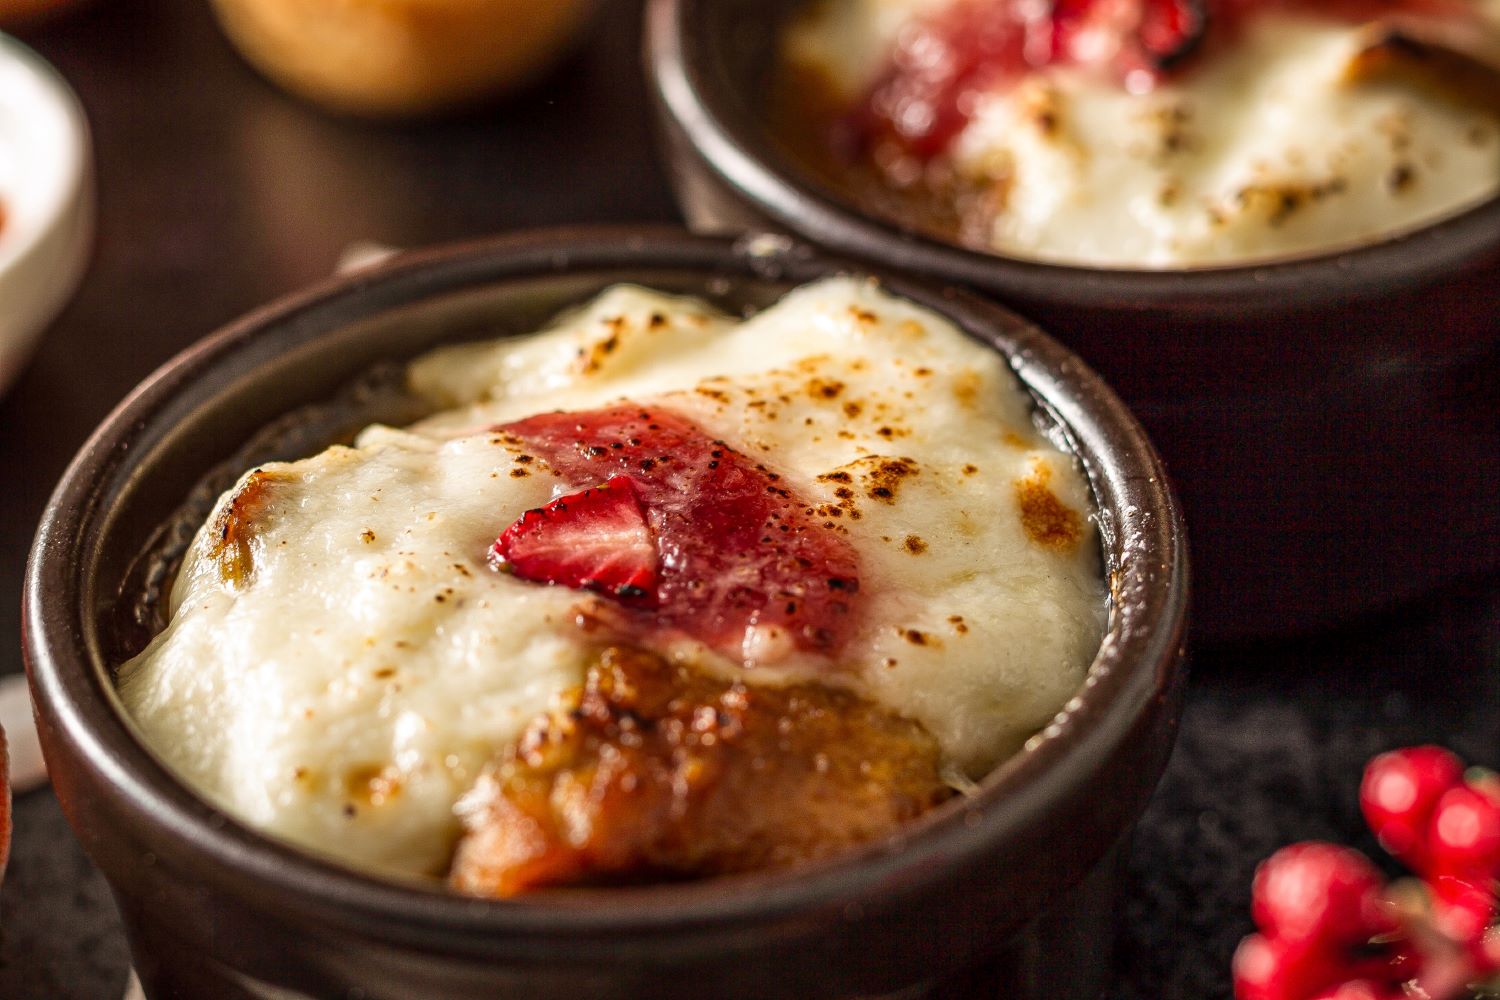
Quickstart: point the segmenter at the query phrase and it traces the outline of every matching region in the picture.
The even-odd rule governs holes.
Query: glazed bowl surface
[[[231,325],[168,363],[120,405],[79,453],[47,507],[29,563],[24,614],[26,660],[49,768],[67,816],[117,897],[148,996],[295,997],[846,997],[952,995],[962,981],[1017,997],[1097,997],[1106,973],[1119,844],[1155,786],[1170,750],[1180,698],[1188,571],[1184,529],[1159,461],[1139,426],[1104,384],[1072,354],[1008,312],[970,295],[885,276],[890,291],[935,309],[1004,354],[1037,403],[1038,415],[1082,460],[1098,504],[1103,557],[1113,597],[1107,636],[1078,696],[1019,754],[988,776],[977,794],[941,808],[894,839],[803,869],[640,888],[542,891],[511,902],[464,898],[430,885],[374,879],[295,851],[226,817],[179,783],[138,738],[115,693],[111,672],[142,640],[133,617],[142,562],[167,517],[226,459],[256,461],[305,455],[373,419],[401,419],[374,402],[347,410],[325,404],[376,364],[407,359],[436,344],[533,330],[562,308],[621,280],[703,296],[734,312],[766,306],[791,286],[849,268],[782,238],[723,240],[668,231],[582,229],[546,232],[403,256],[274,304]]]
[[[1500,451],[1500,198],[1416,231],[1351,250],[1241,266],[1167,270],[1132,270],[1039,263],[962,248],[876,218],[818,180],[770,135],[767,103],[778,29],[806,0],[650,0],[647,60],[672,179],[690,225],[704,231],[771,229],[795,234],[841,254],[983,292],[1038,322],[1098,369],[1138,415],[1166,459],[1194,528],[1196,637],[1217,641],[1315,631],[1423,593],[1440,583],[1500,566],[1500,506],[1492,502]]]

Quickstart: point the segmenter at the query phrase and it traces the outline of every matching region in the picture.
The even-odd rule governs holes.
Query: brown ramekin
[[[1500,351],[1500,198],[1421,230],[1350,251],[1246,266],[1165,271],[1107,269],[1038,263],[962,249],[874,218],[810,177],[768,134],[763,105],[779,26],[804,0],[649,0],[647,57],[664,140],[680,202],[692,226],[704,231],[751,228],[790,231],[839,253],[989,293],[1042,325],[1102,372],[1141,419],[1167,461],[1194,529],[1196,638],[1225,639],[1311,631],[1422,593],[1440,582],[1500,565]]]
[[[153,1000],[176,997],[551,998],[826,998],[960,996],[966,981],[1013,998],[1097,998],[1106,974],[1121,841],[1148,799],[1171,747],[1180,697],[1188,559],[1177,506],[1147,437],[1110,390],[1071,353],[1006,311],[973,296],[899,278],[884,278],[892,291],[935,309],[1007,356],[1051,424],[1070,442],[1092,482],[1113,598],[1108,634],[1081,691],[1029,747],[987,777],[979,794],[940,809],[899,836],[828,863],[784,871],[640,888],[547,891],[509,902],[462,898],[432,886],[363,876],[269,840],[216,810],[175,779],[137,736],[115,693],[110,671],[130,652],[109,624],[130,601],[131,563],[207,472],[285,414],[327,399],[377,362],[405,359],[438,343],[533,329],[559,309],[622,279],[705,296],[734,311],[765,305],[791,286],[848,268],[779,238],[732,242],[669,231],[583,229],[537,233],[406,256],[286,299],[234,323],[168,363],[118,406],[75,458],[46,509],[30,560],[24,598],[24,648],[49,770],[69,821],[114,888],[143,985]]]

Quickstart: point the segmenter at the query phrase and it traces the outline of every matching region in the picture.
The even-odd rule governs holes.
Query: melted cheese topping
[[[1178,78],[1142,95],[1128,93],[1116,82],[1074,68],[1036,71],[1012,88],[982,96],[951,152],[960,177],[990,192],[987,217],[964,236],[1007,255],[1093,265],[1160,267],[1225,264],[1326,251],[1371,241],[1460,211],[1500,192],[1500,123],[1492,113],[1401,80],[1351,81],[1351,63],[1364,44],[1360,26],[1268,13],[1252,20],[1244,36]],[[948,0],[825,0],[792,26],[786,40],[786,59],[826,77],[846,106],[859,101],[880,71],[903,23]],[[1500,33],[1500,2],[1484,0],[1477,5]]]
[[[120,673],[121,697],[150,744],[192,785],[237,817],[308,848],[389,872],[441,873],[459,830],[452,808],[486,762],[580,681],[593,648],[578,612],[596,597],[499,574],[485,560],[495,536],[524,511],[588,483],[566,483],[488,427],[540,411],[593,408],[620,398],[670,407],[782,474],[785,483],[842,529],[862,560],[861,625],[835,665],[782,649],[762,649],[747,669],[684,639],[669,654],[768,685],[810,679],[850,686],[928,727],[955,769],[977,777],[1015,750],[1077,690],[1101,640],[1105,602],[1088,488],[1075,460],[1033,429],[1030,400],[996,353],[966,338],[942,318],[850,278],[804,287],[750,320],[736,321],[694,301],[618,286],[537,336],[442,349],[411,365],[410,386],[442,411],[406,430],[372,426],[350,447],[254,471],[226,495],[195,541],[173,590],[168,628]]]

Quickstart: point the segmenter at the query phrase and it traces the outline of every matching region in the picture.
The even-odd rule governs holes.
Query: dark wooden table
[[[579,56],[527,95],[458,119],[410,126],[383,126],[331,119],[279,94],[240,63],[216,31],[203,0],[98,0],[93,9],[23,35],[75,85],[93,123],[101,202],[98,250],[80,295],[46,336],[36,360],[0,404],[0,675],[20,671],[18,608],[22,569],[35,523],[58,474],[92,427],[140,378],[187,344],[251,307],[331,273],[343,248],[361,240],[408,247],[548,223],[672,221],[678,217],[651,144],[639,67],[638,0],[610,0]],[[1362,759],[1386,746],[1435,739],[1489,765],[1500,763],[1500,577],[1461,584],[1413,608],[1314,640],[1198,651],[1181,745],[1130,853],[1132,887],[1122,915],[1115,997],[1194,1000],[1228,995],[1227,958],[1247,928],[1248,881],[1256,861],[1289,839],[1318,836],[1373,847],[1359,822],[1353,798]],[[129,958],[108,891],[69,831],[51,794],[40,790],[17,801],[15,852],[0,898],[0,1000],[116,998],[123,990]]]

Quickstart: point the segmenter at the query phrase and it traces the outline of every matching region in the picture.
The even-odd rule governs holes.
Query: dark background
[[[551,223],[676,221],[678,216],[653,150],[639,63],[639,0],[609,0],[578,55],[540,85],[513,100],[458,119],[400,127],[328,118],[270,88],[239,61],[212,25],[206,0],[100,0],[93,8],[21,35],[72,81],[94,127],[100,207],[97,253],[77,299],[49,331],[33,364],[0,403],[0,673],[20,672],[18,604],[24,560],[40,510],[65,464],[95,424],[133,385],[182,347],[255,305],[330,274],[346,245],[363,240],[408,247]],[[1358,817],[1355,797],[1362,761],[1391,745],[1437,740],[1476,762],[1500,765],[1500,576],[1462,582],[1398,613],[1352,623],[1335,634],[1292,642],[1197,649],[1180,744],[1129,854],[1131,882],[1120,925],[1113,999],[1191,1000],[1229,996],[1228,957],[1248,927],[1248,884],[1256,861],[1287,841],[1318,836],[1375,850]],[[0,897],[0,999],[117,998],[123,990],[129,958],[108,891],[67,828],[52,794],[40,790],[17,800],[14,851]]]

